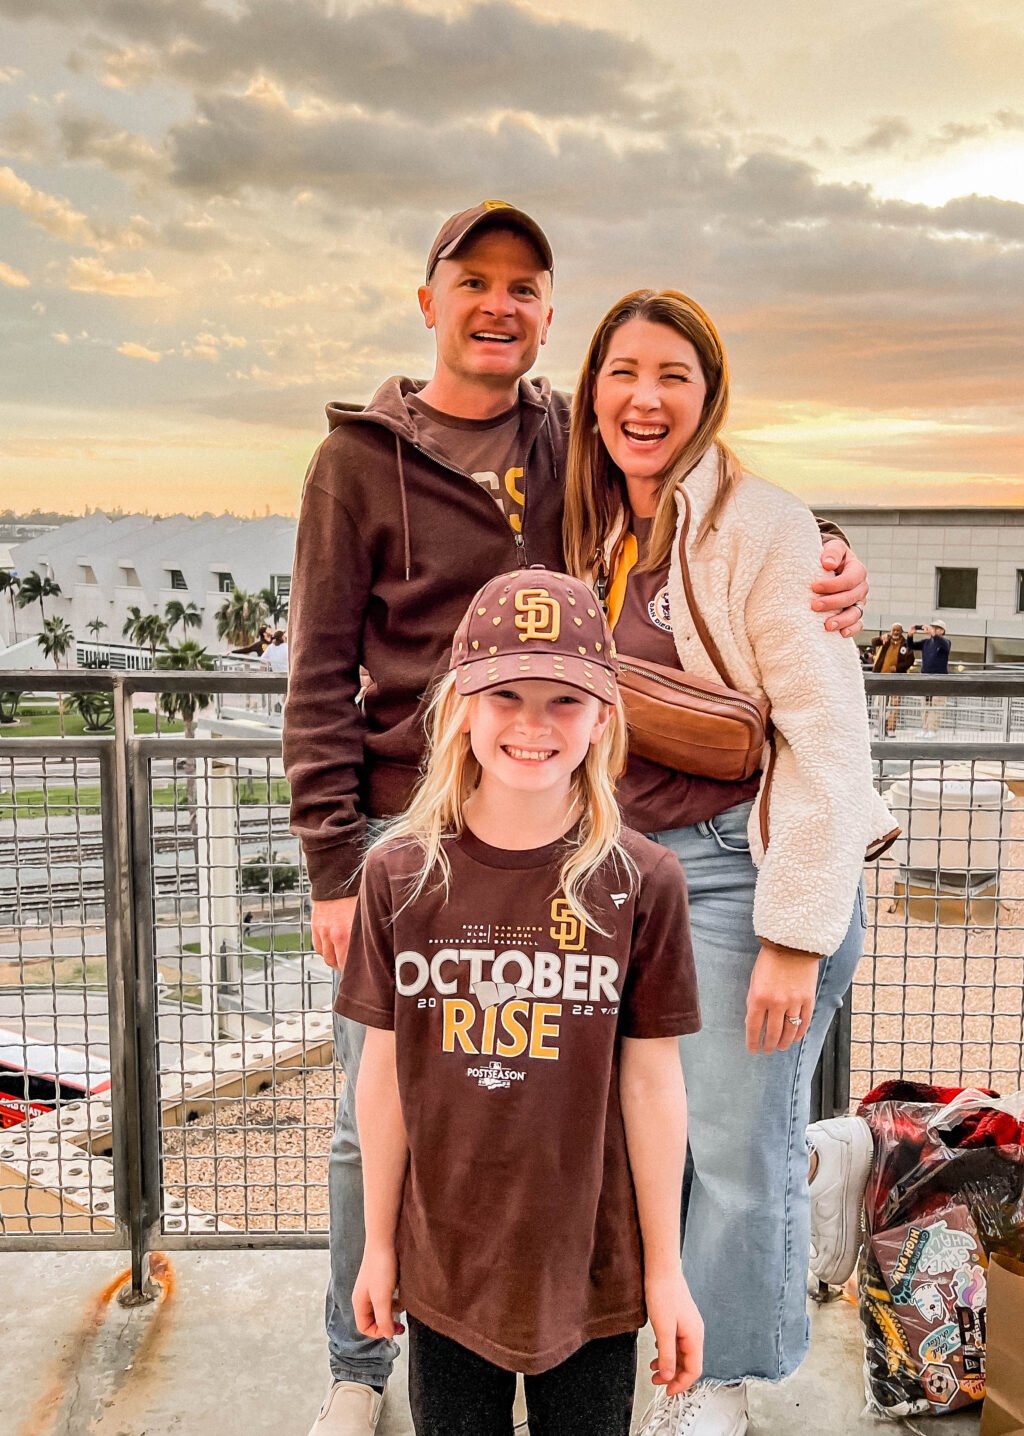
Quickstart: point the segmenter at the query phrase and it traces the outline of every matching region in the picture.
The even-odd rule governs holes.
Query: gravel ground
[[[934,926],[928,904],[912,906],[910,915],[892,893],[900,871],[890,863],[869,874],[867,950],[858,971],[853,996],[852,1093],[856,1099],[877,1082],[897,1074],[956,1085],[979,1082],[1008,1093],[1024,1085],[1024,805],[1019,798],[1006,812],[999,908],[979,903],[968,926],[961,910],[957,921]],[[336,1101],[345,1077],[332,1069],[313,1068],[288,1073],[259,1095],[217,1103],[213,1112],[163,1134],[165,1192],[188,1200],[193,1207],[257,1232],[326,1231],[328,1224],[326,1169]]]

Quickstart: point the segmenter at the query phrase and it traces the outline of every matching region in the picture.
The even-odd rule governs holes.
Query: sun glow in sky
[[[556,323],[537,370],[570,387],[593,325],[616,296],[642,284],[683,287],[706,304],[725,334],[735,382],[731,437],[750,464],[816,502],[893,504],[1024,504],[1021,325],[1024,318],[1024,16],[1018,0],[897,0],[872,8],[850,0],[774,0],[770,26],[754,0],[698,10],[665,0],[624,7],[619,0],[292,0],[286,7],[267,0],[0,0],[0,508],[295,511],[306,460],[323,433],[327,400],[365,400],[388,373],[429,374],[433,353],[414,301],[425,252],[445,215],[494,194],[530,209],[549,232],[557,256]]]

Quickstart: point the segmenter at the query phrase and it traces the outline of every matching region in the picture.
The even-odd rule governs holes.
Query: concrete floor
[[[110,1294],[125,1264],[119,1253],[0,1254],[0,1436],[218,1436],[306,1436],[327,1380],[321,1309],[327,1257],[323,1252],[195,1252],[172,1254],[161,1301],[128,1312]],[[781,1387],[754,1390],[752,1429],[763,1436],[834,1436],[893,1427],[864,1415],[859,1322],[852,1305],[839,1301],[814,1311],[813,1352],[798,1376]],[[401,1372],[393,1384],[378,1436],[412,1436]],[[972,1414],[911,1422],[908,1429],[937,1436],[977,1436],[977,1407]],[[642,1356],[636,1423],[650,1396],[646,1349]]]

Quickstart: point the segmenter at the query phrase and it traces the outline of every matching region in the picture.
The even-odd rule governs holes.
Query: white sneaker
[[[860,1116],[830,1119],[812,1124],[807,1129],[808,1143],[817,1156],[817,1168],[809,1189],[811,1201],[811,1236],[810,1269],[820,1282],[841,1286],[850,1276],[855,1266],[861,1242],[861,1212],[865,1188],[872,1167],[873,1147],[871,1128]]]
[[[704,1385],[678,1396],[667,1397],[660,1391],[644,1415],[637,1436],[746,1436],[749,1419],[747,1385],[743,1382],[734,1385],[722,1386]]]
[[[384,1403],[384,1394],[378,1394],[373,1388],[362,1383],[334,1380],[307,1436],[371,1436],[375,1433]]]

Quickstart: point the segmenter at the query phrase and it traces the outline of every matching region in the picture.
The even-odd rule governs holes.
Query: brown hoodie
[[[520,381],[526,472],[522,535],[515,535],[488,491],[456,467],[422,430],[419,417],[404,399],[424,386],[421,382],[393,377],[382,386],[365,409],[329,404],[330,433],[315,455],[306,478],[300,512],[289,609],[290,678],[284,725],[284,762],[291,789],[291,827],[302,843],[316,901],[352,895],[365,839],[365,818],[394,816],[408,803],[423,758],[425,705],[436,677],[446,669],[453,634],[474,592],[496,574],[533,563],[562,568],[561,526],[569,402],[542,379]],[[359,707],[360,665],[371,677]]]

